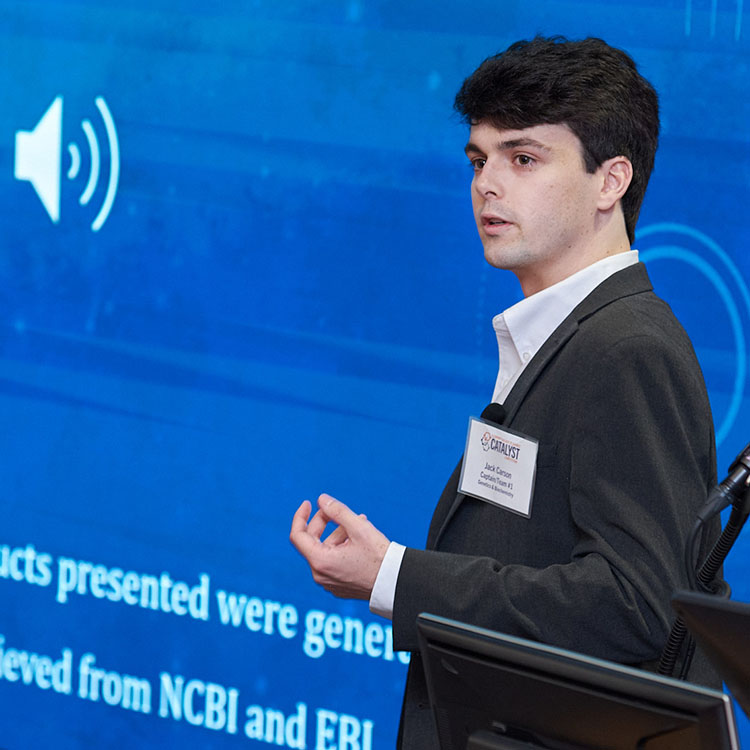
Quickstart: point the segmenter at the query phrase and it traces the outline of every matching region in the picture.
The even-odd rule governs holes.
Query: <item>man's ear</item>
[[[598,169],[602,177],[601,190],[598,203],[598,208],[603,211],[608,211],[624,196],[633,178],[633,168],[629,159],[624,156],[617,156],[604,161]]]

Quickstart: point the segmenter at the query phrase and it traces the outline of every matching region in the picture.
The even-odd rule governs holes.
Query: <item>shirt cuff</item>
[[[370,611],[388,619],[392,619],[396,585],[400,568],[406,547],[395,542],[391,542],[382,562],[372,590],[369,602]]]

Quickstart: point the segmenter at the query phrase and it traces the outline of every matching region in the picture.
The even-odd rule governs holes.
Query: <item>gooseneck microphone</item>
[[[707,501],[699,512],[685,548],[685,567],[690,589],[720,596],[729,596],[729,587],[719,576],[722,565],[743,527],[750,512],[750,442],[740,453],[731,465],[727,477],[709,493]],[[694,644],[680,615],[674,622],[661,656],[657,672],[671,677],[686,640],[680,679],[687,679],[694,652]],[[733,508],[726,525],[702,564],[698,559],[700,533],[707,521],[731,504]]]
[[[720,512],[730,504],[743,498],[750,485],[750,443],[748,443],[730,466],[728,476],[710,492],[706,503],[699,513],[698,518],[703,522]]]

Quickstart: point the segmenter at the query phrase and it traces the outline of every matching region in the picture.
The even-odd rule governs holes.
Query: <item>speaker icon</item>
[[[60,219],[60,203],[61,189],[63,96],[57,96],[32,131],[18,130],[15,135],[15,156],[14,175],[16,179],[30,182],[53,223],[58,223]],[[99,96],[94,101],[104,124],[109,148],[109,174],[106,192],[103,202],[91,225],[92,231],[99,231],[109,216],[117,191],[120,168],[119,145],[114,121],[103,97]],[[87,142],[90,158],[89,177],[78,201],[81,206],[89,205],[99,182],[102,163],[99,141],[90,120],[84,118],[80,124]],[[80,149],[74,141],[66,147],[71,161],[66,175],[69,180],[73,180],[79,175],[82,161]]]

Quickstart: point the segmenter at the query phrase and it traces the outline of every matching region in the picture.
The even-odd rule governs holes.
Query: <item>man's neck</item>
[[[629,251],[631,247],[626,232],[613,232],[611,237],[607,236],[608,232],[603,232],[598,236],[581,248],[580,253],[572,256],[568,253],[557,263],[546,263],[539,268],[519,268],[515,272],[520,284],[524,297],[528,297],[541,291],[555,284],[593,264],[606,258]]]

